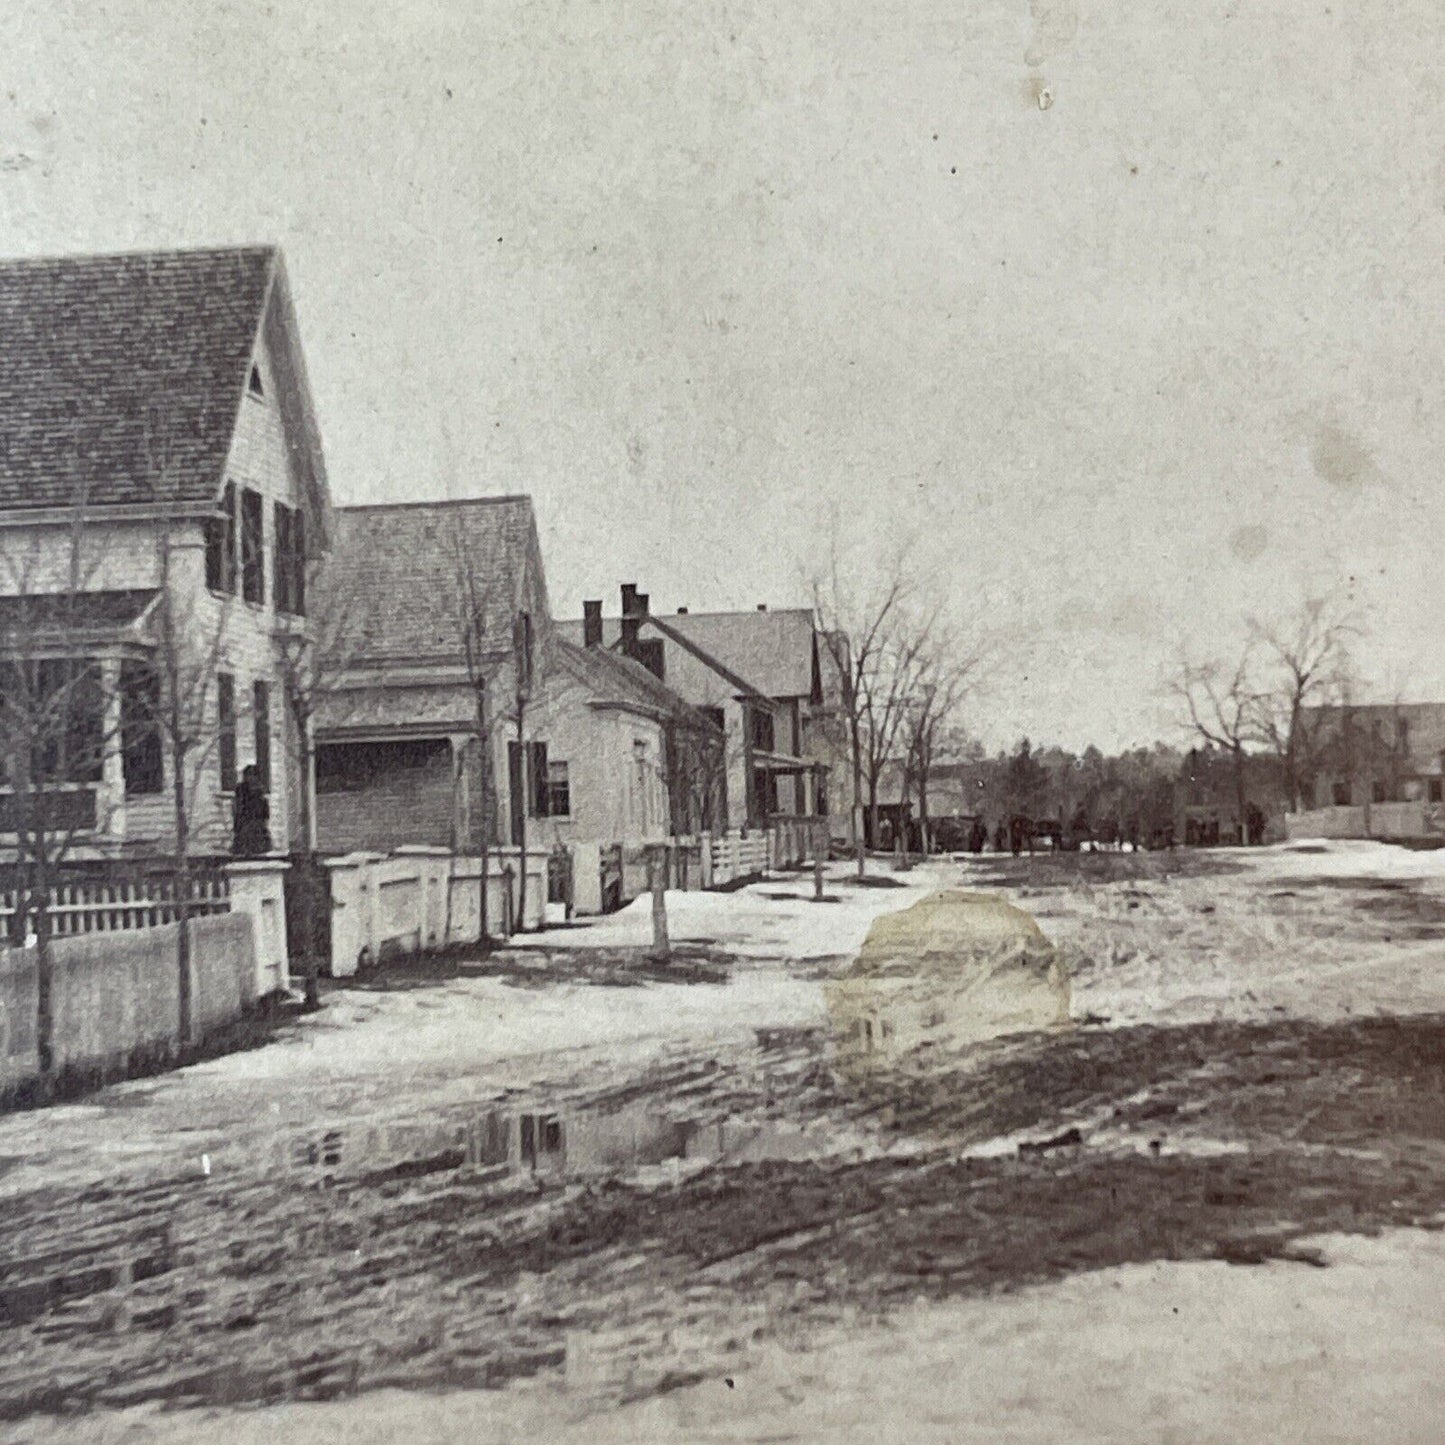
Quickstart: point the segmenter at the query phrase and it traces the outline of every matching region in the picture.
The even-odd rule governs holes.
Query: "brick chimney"
[[[635,659],[639,652],[639,620],[646,615],[648,598],[643,594],[639,594],[635,583],[621,585],[621,644],[624,655]]]
[[[596,648],[602,645],[603,637],[602,604],[601,599],[584,601],[583,635],[585,648]]]
[[[677,607],[677,615],[682,616],[688,615],[688,607],[684,606]]]
[[[766,612],[768,609],[766,603],[759,603],[757,606],[757,612]]]

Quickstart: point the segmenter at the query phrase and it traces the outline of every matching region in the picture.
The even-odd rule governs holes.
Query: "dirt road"
[[[0,1121],[5,1216],[0,1231],[0,1416],[17,1439],[184,1439],[254,1420],[298,1439],[436,1415],[439,1438],[534,1438],[537,1431],[658,1428],[661,1438],[763,1438],[752,1374],[776,1386],[809,1346],[835,1362],[891,1330],[940,1360],[934,1311],[963,1311],[982,1342],[1004,1295],[1061,1310],[1087,1282],[1162,1267],[1273,1277],[1329,1274],[1336,1239],[1435,1228],[1445,1201],[1445,912],[1430,865],[1385,877],[1375,854],[1343,873],[1337,854],[1252,857],[1116,855],[936,867],[891,890],[829,885],[840,903],[816,909],[784,885],[678,905],[676,936],[692,942],[684,983],[630,974],[626,916],[481,969],[392,976],[333,996],[322,1021],[252,1055],[108,1092],[92,1103]],[[946,1038],[883,1049],[855,1068],[826,1001],[874,917],[959,882],[998,893],[1035,915],[1072,961],[1074,1027],[953,1047]],[[932,1406],[941,1431],[1000,1407],[973,1390]],[[1023,1401],[1007,1421],[1019,1438],[1054,1438],[1051,1409]],[[874,1401],[873,1439],[912,1417],[902,1389]],[[946,1015],[951,977],[933,968],[916,979]],[[421,1391],[468,1404],[468,1431]],[[1413,1267],[1445,1271],[1445,1256],[1422,1243]],[[811,1438],[804,1413],[782,1438]]]

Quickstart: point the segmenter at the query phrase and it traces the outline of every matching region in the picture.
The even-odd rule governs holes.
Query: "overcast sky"
[[[1147,6],[957,0],[392,0],[226,0],[9,0],[0,55],[0,249],[12,255],[270,240],[285,246],[337,502],[520,491],[534,496],[555,612],[635,579],[661,609],[805,601],[801,580],[836,513],[855,540],[915,536],[918,567],[969,608],[981,597],[1012,645],[975,722],[986,737],[1119,745],[1169,730],[1156,682],[1177,647],[1233,648],[1242,612],[1281,609],[1311,589],[1347,581],[1372,618],[1369,666],[1383,687],[1445,700],[1445,141],[1440,0],[1169,0]]]

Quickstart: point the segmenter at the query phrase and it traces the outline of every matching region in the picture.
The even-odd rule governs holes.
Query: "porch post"
[[[471,853],[472,830],[470,787],[466,764],[466,750],[470,740],[467,735],[449,734],[448,739],[451,754],[453,806],[452,811],[452,849],[455,854],[464,855]]]
[[[100,659],[100,680],[102,699],[102,744],[101,777],[97,800],[97,832],[117,843],[125,838],[125,783],[121,728],[122,720],[122,704],[120,686],[121,663],[118,657],[108,656]]]

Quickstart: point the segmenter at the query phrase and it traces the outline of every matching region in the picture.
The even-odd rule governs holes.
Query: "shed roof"
[[[278,248],[267,246],[0,261],[0,508],[7,511],[71,506],[109,507],[163,503],[205,505],[219,493],[250,362],[279,262]]]

